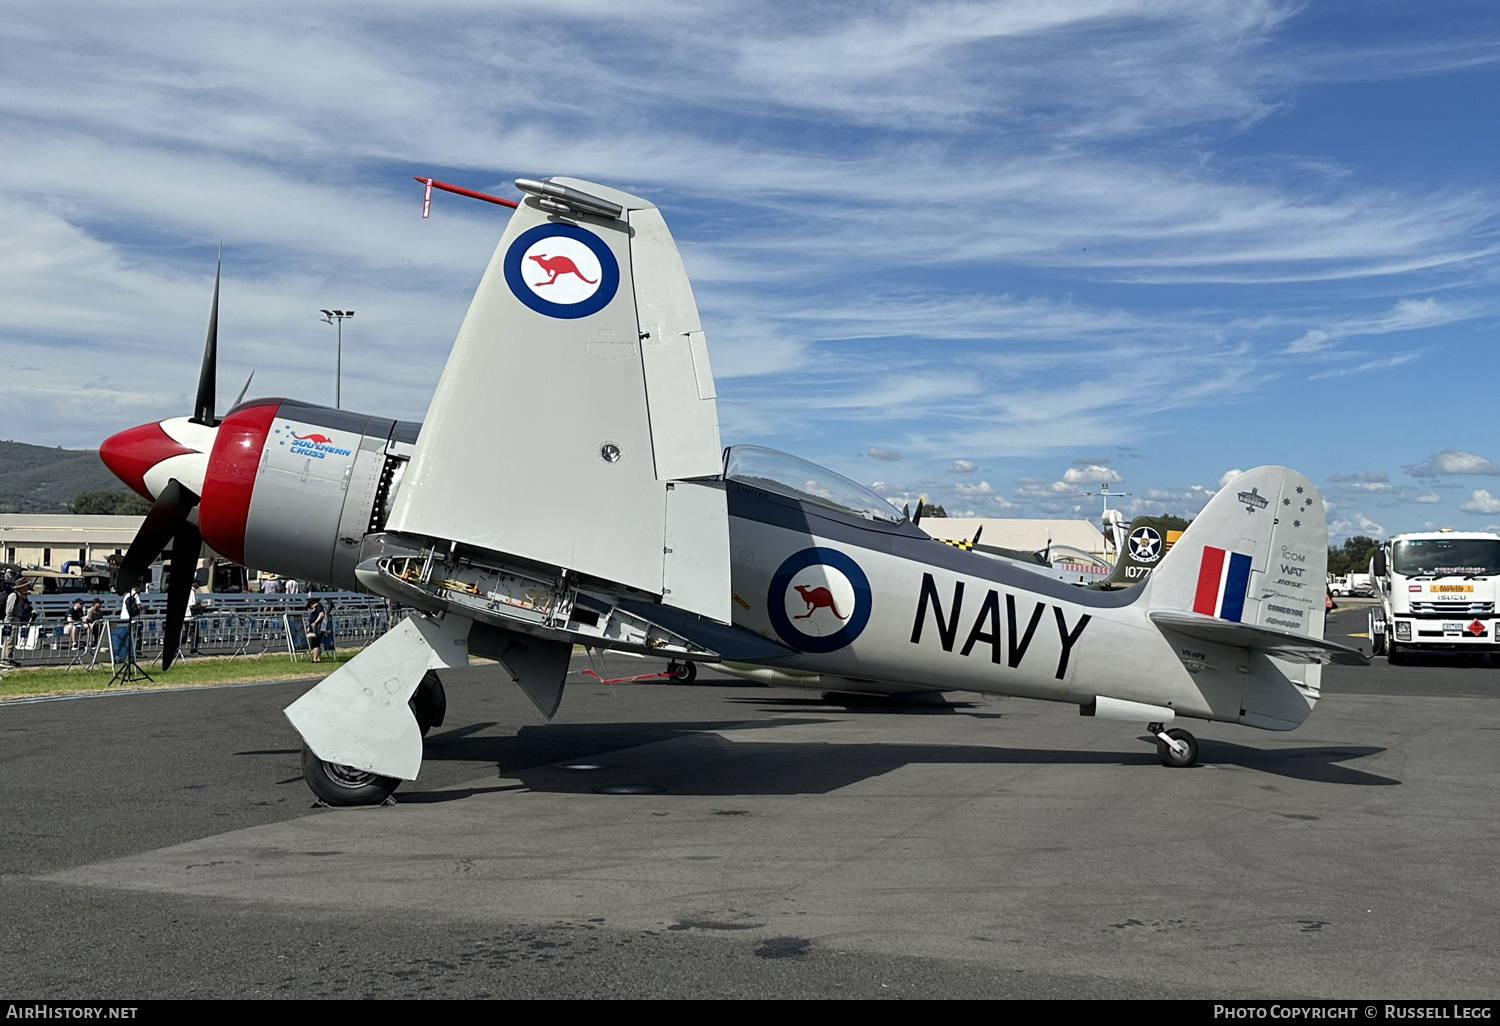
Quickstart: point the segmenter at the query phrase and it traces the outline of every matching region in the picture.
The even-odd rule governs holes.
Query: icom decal
[[[800,551],[787,558],[775,573],[768,589],[767,607],[772,626],[783,642],[800,651],[814,653],[831,652],[851,644],[865,629],[871,614],[871,588],[866,575],[854,560],[841,551],[824,547],[812,547]]]
[[[619,264],[609,247],[600,237],[581,227],[563,223],[549,223],[534,227],[520,234],[511,244],[504,259],[503,268],[506,281],[513,294],[527,307],[546,316],[568,319],[585,317],[601,310],[614,298],[620,282]]]

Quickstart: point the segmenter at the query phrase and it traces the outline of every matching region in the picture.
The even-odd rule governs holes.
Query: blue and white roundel
[[[772,626],[783,642],[799,651],[817,653],[833,652],[852,643],[868,624],[871,612],[871,587],[862,569],[846,553],[826,547],[813,547],[802,550],[787,558],[773,576],[768,592],[767,605]]]
[[[1155,530],[1149,527],[1141,527],[1132,532],[1128,538],[1132,557],[1141,562],[1154,562],[1162,555],[1162,540],[1160,534]]]
[[[534,227],[520,234],[507,250],[503,265],[506,281],[514,295],[526,306],[545,315],[558,318],[579,318],[598,312],[614,298],[620,279],[619,266],[608,245],[594,233],[572,224],[549,223]]]

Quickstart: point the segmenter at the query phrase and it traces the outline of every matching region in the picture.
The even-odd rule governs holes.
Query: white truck
[[[1371,567],[1378,604],[1370,610],[1370,634],[1374,655],[1384,654],[1392,665],[1403,663],[1408,655],[1420,652],[1486,654],[1497,651],[1496,593],[1500,588],[1500,536],[1492,533],[1444,531],[1394,536],[1376,551]]]
[[[1344,597],[1348,596],[1369,597],[1375,595],[1375,587],[1372,574],[1367,573],[1352,573],[1342,576],[1330,576],[1328,582],[1328,589],[1334,597]]]

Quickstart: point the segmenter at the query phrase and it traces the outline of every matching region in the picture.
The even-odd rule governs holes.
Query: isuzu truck
[[[1500,585],[1500,535],[1490,533],[1445,531],[1394,536],[1376,551],[1371,567],[1378,604],[1370,611],[1370,632],[1373,654],[1384,654],[1392,665],[1402,663],[1413,653],[1491,654],[1497,650],[1496,592]]]

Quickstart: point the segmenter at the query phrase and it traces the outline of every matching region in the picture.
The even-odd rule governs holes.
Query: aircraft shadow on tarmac
[[[852,695],[836,701],[819,698],[783,697],[748,698],[730,698],[725,700],[726,704],[751,704],[770,710],[776,709],[843,710],[866,715],[949,715],[962,713],[974,718],[1001,718],[1002,714],[972,712],[983,707],[980,703],[948,700],[924,703],[877,697],[864,698]]]
[[[604,786],[628,784],[663,788],[667,793],[699,795],[761,795],[826,793],[915,764],[1157,766],[1154,746],[1143,743],[1139,750],[1109,752],[990,746],[903,743],[735,742],[718,735],[746,727],[743,721],[689,723],[559,724],[524,728],[512,736],[482,736],[486,723],[429,737],[425,756],[430,761],[461,761],[493,764],[502,778],[518,780],[528,790],[559,793],[586,793]],[[1401,781],[1352,768],[1343,763],[1381,753],[1382,747],[1332,746],[1264,750],[1205,738],[1200,741],[1202,766],[1233,766],[1298,780],[1341,785],[1391,786]],[[775,721],[777,726],[830,722],[813,717]],[[585,772],[567,765],[585,761],[598,767]]]

